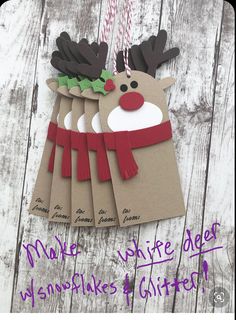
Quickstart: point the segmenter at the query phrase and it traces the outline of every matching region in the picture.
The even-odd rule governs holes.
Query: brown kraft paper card
[[[93,150],[89,150],[89,156],[91,177],[92,191],[95,222],[95,227],[103,227],[114,226],[119,225],[112,184],[111,180],[104,181],[100,181],[98,174],[97,157],[97,152]],[[88,133],[101,134],[101,125],[99,115],[99,109],[97,100],[93,100],[85,99],[84,101],[85,117],[86,129]],[[99,137],[102,138],[102,136]]]
[[[30,205],[29,209],[29,213],[35,215],[44,217],[48,217],[50,203],[50,199],[52,182],[52,176],[53,178],[52,172],[49,171],[49,162],[52,150],[53,150],[54,142],[47,138],[45,144],[39,169],[36,181],[35,186]],[[61,97],[58,95],[56,99],[51,117],[51,123],[57,125],[57,118],[59,111]],[[50,88],[51,89],[56,92],[56,88],[50,86],[50,80],[47,80],[47,83]]]
[[[123,179],[118,165],[117,150],[109,150],[108,154],[113,186],[120,226],[126,226],[144,223],[151,221],[170,218],[185,215],[185,210],[179,176],[172,139],[168,139],[163,142],[143,147],[132,149],[132,155],[138,167],[133,166],[128,174],[135,172],[134,176],[128,179]],[[132,71],[129,79],[124,71],[114,78],[115,89],[106,96],[99,96],[99,108],[102,127],[104,132],[123,132],[121,135],[126,131],[135,135],[135,130],[146,129],[169,122],[168,111],[164,90],[174,83],[174,79],[168,78],[157,80],[142,72],[136,71]],[[126,150],[124,146],[129,149],[129,141],[123,139],[119,146],[121,151],[126,154]],[[84,97],[90,97],[86,93],[84,91]],[[135,95],[130,95],[131,92],[135,92]]]
[[[64,148],[57,142],[55,154],[54,168],[53,175],[51,195],[50,202],[49,221],[70,223],[71,217],[71,176],[62,176],[62,165]],[[59,113],[57,138],[58,138],[59,130],[60,128],[68,130],[67,132],[70,139],[71,119],[72,99],[70,96],[62,95],[61,96],[60,108]],[[57,88],[59,93],[63,94],[63,90],[61,88]],[[71,162],[66,165],[71,166]]]
[[[71,226],[94,226],[93,200],[92,195],[91,182],[90,178],[83,180],[78,180],[77,175],[77,170],[84,169],[76,165],[79,156],[82,162],[81,156],[82,158],[81,151],[72,148],[72,167],[71,190],[71,201],[72,211]],[[84,109],[84,98],[74,97],[72,103],[72,131],[78,133],[84,133],[84,138],[86,138],[85,120]],[[85,173],[80,171],[82,175]],[[86,147],[86,153],[87,151],[87,145]],[[88,164],[89,167],[89,161]]]

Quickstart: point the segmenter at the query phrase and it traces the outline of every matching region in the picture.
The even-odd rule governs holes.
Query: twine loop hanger
[[[110,33],[113,22],[117,13],[117,0],[109,0],[106,15],[104,21],[103,27],[100,38],[100,42],[107,42],[108,40],[108,36]]]
[[[132,10],[133,0],[124,0],[123,8],[119,21],[119,28],[114,51],[113,64],[113,74],[115,75],[117,74],[116,61],[117,54],[119,50],[123,50],[123,56],[125,69],[126,71],[127,77],[131,77],[131,70],[129,66],[128,59],[129,61],[129,49],[131,40],[131,36],[132,14]],[[122,45],[122,41],[123,39],[123,43]]]
[[[113,74],[116,75],[117,73],[116,60],[118,51],[121,50],[123,51],[124,66],[126,71],[127,77],[131,77],[131,70],[129,66],[129,50],[131,39],[132,12],[133,0],[124,0],[123,4],[123,8],[121,14],[118,24],[118,34],[116,38],[115,47],[113,57]],[[103,42],[108,42],[108,37],[111,31],[111,28],[116,16],[118,9],[118,0],[109,0],[108,4],[108,8],[106,14],[100,39],[100,42],[105,41]]]

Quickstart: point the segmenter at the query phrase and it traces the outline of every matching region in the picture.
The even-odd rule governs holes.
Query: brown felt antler
[[[123,72],[125,70],[124,59],[124,55],[123,51],[119,51],[116,57],[116,68],[118,72]],[[129,48],[128,62],[129,66],[132,69],[130,70],[134,70],[136,69],[134,64],[133,63],[131,55],[131,52]]]
[[[140,46],[143,57],[147,65],[147,69],[146,73],[150,74],[151,76],[155,77],[155,73],[157,68],[163,63],[179,55],[179,49],[176,47],[170,49],[164,52],[165,44],[166,46],[167,36],[167,32],[164,30],[160,30],[156,37],[155,42],[153,37],[149,38],[149,41],[144,41]]]
[[[147,68],[148,68],[143,56],[140,45],[133,45],[129,50],[129,65],[131,69],[132,70],[136,70],[144,72],[147,72]],[[117,55],[116,64],[118,73],[119,72],[121,72],[125,70],[124,60],[123,55],[123,51],[119,51]],[[150,42],[152,48],[154,48],[155,40],[156,40],[156,36],[152,35],[148,40],[148,42]]]
[[[70,53],[69,53],[67,48],[65,48],[64,42],[66,43],[70,43],[71,41],[70,37],[67,32],[62,32],[58,38],[56,40],[57,46],[59,51],[54,51],[52,54],[51,62],[52,66],[61,72],[67,75],[72,76],[73,76],[66,68],[66,64],[62,61],[70,61],[72,58]]]
[[[108,47],[107,43],[103,42],[102,42],[98,46],[95,42],[91,47],[88,43],[80,41],[78,45],[78,49],[83,58],[87,60],[87,63],[77,63],[71,62],[69,67],[68,65],[69,70],[70,68],[77,73],[86,76],[90,78],[97,78],[101,75],[102,69],[105,69],[106,59],[107,57]]]
[[[84,75],[90,78],[98,78],[105,67],[106,60],[108,48],[106,43],[102,43],[99,45],[94,41],[90,46],[87,40],[83,39],[78,43],[72,41],[67,33],[63,31],[57,39],[56,41],[59,51],[54,51],[52,54],[51,64],[58,70],[67,75],[72,76]]]

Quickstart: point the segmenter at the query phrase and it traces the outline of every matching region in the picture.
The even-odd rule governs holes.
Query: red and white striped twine
[[[131,37],[132,12],[133,0],[124,0],[123,7],[119,21],[118,33],[117,38],[115,45],[113,61],[113,72],[115,75],[117,74],[116,61],[118,51],[121,50],[123,51],[124,64],[127,75],[129,77],[131,73],[131,70],[128,63],[129,53],[129,49]],[[114,20],[117,13],[118,1],[116,0],[109,0],[106,14],[100,38],[100,42],[107,42],[110,31]],[[123,45],[122,47],[122,41],[124,38]]]
[[[124,59],[124,63],[126,71],[128,77],[130,77],[131,73],[131,69],[130,69],[128,61],[129,53],[129,49],[131,41],[131,34],[132,16],[132,10],[133,0],[129,0],[128,2],[127,11],[127,24],[125,36],[124,47],[125,52],[124,53],[125,55]]]
[[[117,54],[120,48],[123,52],[124,64],[126,72],[128,77],[131,75],[131,70],[128,63],[129,50],[131,35],[131,26],[132,22],[131,17],[132,8],[133,0],[124,0],[124,3],[122,13],[120,17],[119,23],[119,27],[117,39],[115,46],[113,61],[113,72],[115,75],[117,74],[116,61]],[[122,41],[123,37],[124,39],[123,46],[121,45]],[[126,26],[126,31],[125,28],[125,24]]]
[[[100,42],[107,42],[109,33],[110,33],[111,27],[117,12],[117,0],[109,0],[108,7],[106,14],[105,19],[103,26],[102,32],[101,33]]]
[[[122,41],[125,30],[126,18],[127,11],[126,9],[127,7],[126,0],[124,0],[124,2],[121,17],[120,15],[119,24],[118,33],[115,45],[113,57],[113,74],[117,75],[116,60],[117,54],[119,50],[122,46]]]

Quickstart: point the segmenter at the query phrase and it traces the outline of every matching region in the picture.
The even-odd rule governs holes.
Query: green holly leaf
[[[78,82],[80,83],[78,83],[82,92],[83,91],[86,89],[91,88],[92,84],[91,86],[91,81],[89,79],[85,78],[82,80]]]
[[[70,89],[74,87],[79,86],[79,81],[75,76],[74,78],[68,79],[67,83],[68,89]]]
[[[92,82],[92,88],[94,92],[98,93],[102,93],[104,95],[108,94],[107,93],[107,92],[104,88],[105,83],[100,79],[98,79]]]
[[[67,85],[69,77],[67,76],[60,76],[59,75],[58,80],[59,87],[64,86],[68,87],[67,86]]]
[[[111,72],[106,70],[102,70],[102,72],[100,78],[96,80],[92,81],[87,78],[83,76],[79,76],[78,78],[70,78],[67,76],[63,75],[58,77],[59,85],[59,86],[63,85],[67,85],[69,90],[73,87],[78,86],[80,87],[81,91],[83,91],[89,88],[92,88],[94,92],[99,93],[103,93],[101,94],[106,95],[108,92],[104,89],[105,83],[108,79],[112,79],[113,77],[112,73]]]
[[[100,76],[100,78],[102,78],[106,83],[106,80],[111,79],[113,79],[113,75],[110,71],[106,70],[102,70],[102,72]]]

